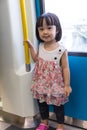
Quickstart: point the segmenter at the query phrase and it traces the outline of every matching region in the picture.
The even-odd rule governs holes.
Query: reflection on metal
[[[5,112],[1,110],[0,111],[0,121],[5,121],[3,122],[9,123],[18,127],[23,128],[35,128],[40,122],[40,115],[39,114],[33,117],[22,117],[15,115],[14,115],[10,113]]]
[[[2,110],[2,105],[1,96],[0,99],[0,110]]]
[[[29,72],[31,69],[31,65],[29,64],[24,65],[26,66],[26,72]]]
[[[77,127],[85,129],[87,129],[87,121],[77,119],[70,117],[65,116],[65,124],[71,125]],[[52,119],[50,120],[56,121],[56,117],[54,113],[50,112],[50,118],[48,119]]]
[[[38,113],[36,116],[32,117],[22,117],[8,113],[1,110],[0,111],[0,121],[6,121],[4,122],[9,123],[21,128],[35,128],[40,122],[40,116]],[[80,120],[73,118],[65,116],[65,124],[70,125],[75,127],[84,128],[82,129],[87,129],[87,121]],[[55,127],[56,126],[55,122],[56,124],[56,118],[54,113],[50,112],[50,115],[49,120],[50,126]]]

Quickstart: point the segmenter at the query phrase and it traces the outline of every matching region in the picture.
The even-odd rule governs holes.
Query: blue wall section
[[[70,116],[68,117],[72,117],[82,120],[87,120],[87,100],[86,102],[87,98],[87,57],[70,56],[69,56],[70,69],[71,75],[71,86],[73,90],[71,95],[70,96],[70,100],[65,106],[65,115]]]
[[[71,75],[71,83],[72,91],[73,89],[71,96],[70,94],[69,102],[65,104],[65,115],[71,117],[76,118],[80,120],[87,120],[87,100],[86,102],[87,98],[87,57],[71,56],[69,56],[70,71]],[[53,106],[51,105],[49,105],[49,111],[51,112],[55,111],[53,109]]]

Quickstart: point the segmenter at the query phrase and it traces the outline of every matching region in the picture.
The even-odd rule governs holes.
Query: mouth
[[[48,39],[50,37],[48,36],[43,36],[44,39]]]

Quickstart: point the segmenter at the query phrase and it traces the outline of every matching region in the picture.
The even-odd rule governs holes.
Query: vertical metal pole
[[[20,1],[21,15],[22,19],[23,33],[24,41],[27,40],[28,40],[28,29],[26,15],[25,4],[25,0],[20,0]],[[27,72],[30,71],[31,68],[30,63],[30,56],[28,44],[25,42],[24,44],[25,58],[26,70]]]

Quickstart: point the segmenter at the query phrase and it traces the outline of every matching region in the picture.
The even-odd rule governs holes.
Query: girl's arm
[[[30,40],[25,40],[27,41],[23,41],[27,43],[30,49],[31,56],[34,62],[36,62],[38,58],[38,55],[33,45]]]
[[[63,75],[64,81],[65,91],[65,95],[68,96],[69,96],[69,95],[72,91],[71,87],[70,86],[70,72],[69,67],[68,58],[67,51],[65,51],[61,59],[61,62],[63,70]]]

